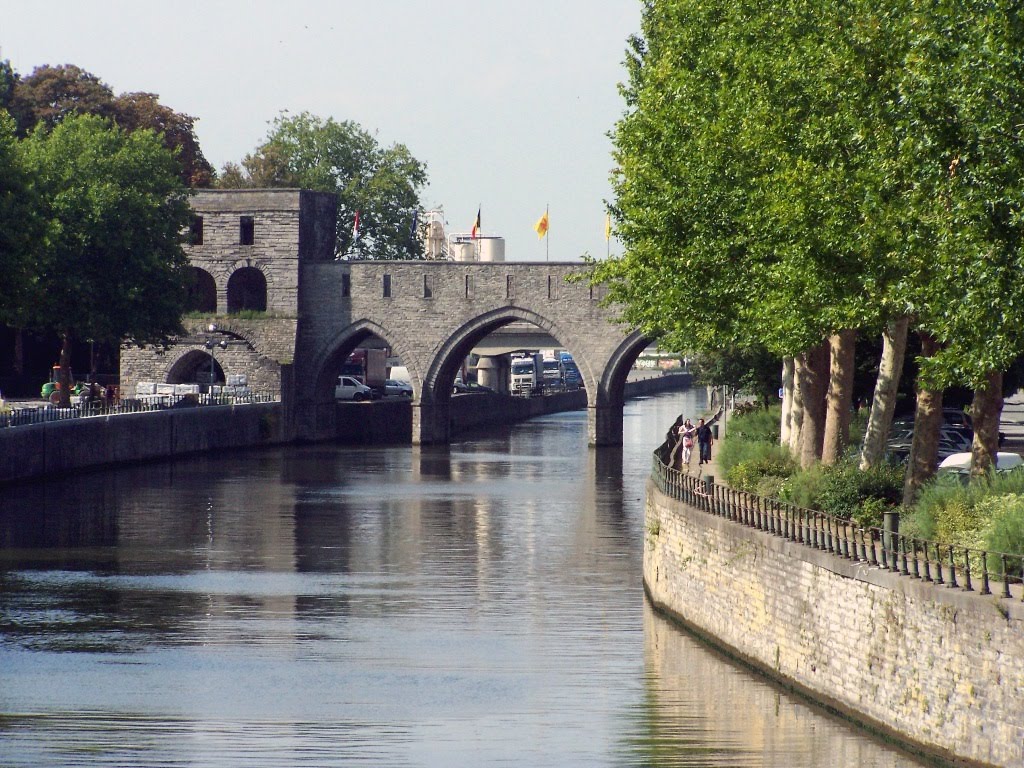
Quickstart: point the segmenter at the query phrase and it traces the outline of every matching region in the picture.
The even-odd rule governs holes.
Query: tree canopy
[[[336,253],[339,257],[381,259],[422,258],[422,245],[413,230],[415,216],[420,207],[419,193],[426,180],[426,168],[401,143],[382,148],[374,137],[354,122],[325,119],[304,112],[293,116],[282,114],[274,120],[265,142],[243,159],[241,167],[229,163],[222,171],[219,185],[226,188],[249,187],[299,187],[335,193],[338,199]],[[359,215],[359,240],[352,242],[356,211]]]
[[[96,115],[68,115],[50,131],[38,126],[19,146],[37,194],[46,232],[33,267],[34,290],[26,309],[26,326],[56,331],[61,337],[115,342],[125,339],[141,343],[162,341],[179,328],[188,276],[187,260],[181,247],[182,233],[189,220],[187,190],[180,181],[178,164],[151,130],[126,131]]]
[[[128,131],[150,129],[160,134],[164,145],[175,154],[180,167],[179,175],[186,185],[194,187],[209,187],[214,177],[213,168],[204,157],[194,130],[194,118],[177,112],[159,103],[157,95],[149,93],[126,93],[116,97],[110,87],[96,76],[74,65],[37,67],[28,77],[19,77],[5,61],[6,69],[0,68],[0,107],[6,107],[16,121],[19,135],[25,136],[40,124],[50,131],[70,115],[91,114],[111,119]],[[9,94],[4,104],[5,84],[10,81]]]
[[[615,129],[614,217],[625,255],[595,265],[594,279],[610,284],[609,297],[623,303],[625,319],[662,338],[666,348],[702,350],[761,342],[775,354],[795,354],[846,328],[880,329],[887,320],[907,314],[940,342],[936,360],[922,369],[944,385],[958,381],[977,384],[987,370],[1008,364],[1022,349],[1024,322],[1020,248],[1024,144],[1021,140],[1024,28],[1011,2],[926,2],[922,0],[856,0],[824,5],[803,0],[764,2],[667,0],[645,5],[642,36],[632,39],[627,61],[630,81],[622,88],[627,110]]]
[[[33,268],[34,257],[38,252],[39,240],[42,234],[42,221],[37,207],[31,178],[20,154],[13,119],[0,108],[0,272],[4,277],[3,297],[0,301],[0,322],[18,323],[24,313],[26,303],[36,279]]]

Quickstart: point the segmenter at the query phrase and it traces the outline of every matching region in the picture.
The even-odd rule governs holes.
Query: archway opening
[[[401,357],[384,337],[367,328],[360,328],[342,340],[326,359],[317,377],[316,392],[317,400],[321,402],[332,400],[340,401],[389,400],[399,399],[412,402],[417,384]]]
[[[227,290],[227,310],[229,314],[233,314],[245,311],[266,311],[267,305],[267,283],[264,274],[258,269],[254,267],[243,267],[233,272],[228,281]]]
[[[188,311],[192,311],[213,314],[217,312],[217,293],[215,281],[212,275],[207,271],[197,267],[190,267],[191,280],[189,284],[187,302],[186,306]]]
[[[543,318],[522,310],[512,310],[476,320],[473,327],[464,329],[462,337],[454,339],[438,366],[434,386],[435,398],[448,390],[448,379],[452,380],[451,391],[454,395],[492,392],[522,397],[538,397],[579,391],[586,388],[585,377],[575,356],[557,337],[552,324]]]
[[[224,370],[215,357],[216,347],[210,351],[200,350],[192,350],[177,361],[167,373],[167,384],[197,384],[203,386],[224,384],[225,380]]]

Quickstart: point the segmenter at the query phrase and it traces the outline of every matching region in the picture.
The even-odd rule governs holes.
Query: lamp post
[[[223,339],[216,343],[211,336],[206,339],[204,344],[205,348],[210,352],[211,359],[210,364],[209,387],[209,393],[212,399],[215,380],[215,349],[218,347],[225,351],[227,347],[227,341]],[[216,333],[218,329],[216,325],[211,323],[208,327],[208,332],[212,334]]]

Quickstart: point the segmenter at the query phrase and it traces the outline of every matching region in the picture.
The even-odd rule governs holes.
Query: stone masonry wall
[[[859,721],[942,758],[987,765],[1024,766],[1024,608],[1019,597],[1010,600],[933,585],[832,556],[697,510],[664,495],[649,481],[647,491],[643,582],[654,604],[754,666]]]

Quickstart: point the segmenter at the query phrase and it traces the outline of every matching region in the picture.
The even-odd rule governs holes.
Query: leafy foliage
[[[187,261],[181,248],[181,234],[189,219],[189,208],[176,161],[153,132],[143,129],[130,134],[102,118],[91,115],[68,115],[48,133],[42,125],[20,144],[26,168],[32,173],[46,231],[34,273],[37,281],[27,309],[27,327],[56,331],[61,336],[115,342],[125,339],[141,342],[161,341],[178,329],[188,281]]]
[[[878,331],[891,318],[907,316],[939,342],[939,353],[920,363],[927,386],[979,385],[990,372],[1005,369],[1024,349],[1024,188],[1024,30],[1017,5],[1008,1],[854,0],[836,5],[780,0],[762,4],[668,0],[645,4],[641,34],[630,42],[624,116],[615,127],[614,218],[625,252],[622,258],[595,263],[591,279],[609,285],[609,299],[623,306],[623,319],[659,339],[664,348],[697,351],[763,344],[773,354],[799,353],[844,328]],[[677,310],[698,305],[698,317]]]
[[[159,134],[165,146],[174,153],[180,166],[179,174],[186,185],[194,187],[209,187],[213,178],[213,169],[203,155],[194,131],[194,118],[177,112],[159,103],[157,95],[149,93],[128,93],[115,97],[112,90],[96,76],[74,65],[37,67],[29,76],[22,78],[11,73],[14,82],[7,108],[16,121],[19,135],[24,136],[41,124],[46,131],[52,130],[71,115],[91,114],[110,119],[129,132],[142,129],[149,129]],[[4,75],[0,73],[0,100],[3,96]]]
[[[36,279],[33,263],[43,231],[29,174],[23,163],[17,144],[14,121],[0,109],[0,274],[4,278],[3,299],[0,303],[0,322],[18,324],[22,322],[26,304]]]
[[[972,520],[978,534],[1000,502],[994,507],[986,507],[990,499],[1008,498],[1007,504],[1015,504],[1011,497],[1024,497],[1024,471],[998,473],[986,478],[973,479],[965,484],[956,476],[939,476],[924,487],[915,506],[904,515],[901,526],[907,534],[927,539],[942,540],[943,535],[968,529],[965,521]],[[989,511],[983,515],[974,511],[978,508]],[[1024,550],[1000,550],[1024,552]]]
[[[335,193],[338,198],[338,216],[336,232],[336,255],[354,258],[391,259],[418,258],[422,256],[422,246],[412,229],[415,213],[420,208],[419,191],[426,181],[426,166],[415,159],[404,145],[380,146],[375,138],[354,122],[320,118],[307,112],[292,116],[282,115],[275,119],[265,142],[243,160],[241,166],[230,164],[223,169],[220,187],[299,187]],[[353,224],[357,210],[359,214],[359,238],[353,243]]]
[[[778,401],[777,393],[782,359],[770,353],[763,345],[756,344],[744,347],[735,347],[699,353],[696,363],[701,381],[712,386],[726,386],[751,392],[755,394],[762,406],[766,408]]]
[[[883,509],[897,507],[902,497],[903,473],[902,468],[884,464],[862,472],[854,461],[843,461],[830,466],[814,466],[793,476],[784,490],[785,498],[799,506],[828,513],[844,519],[851,519],[859,523],[876,525]]]

